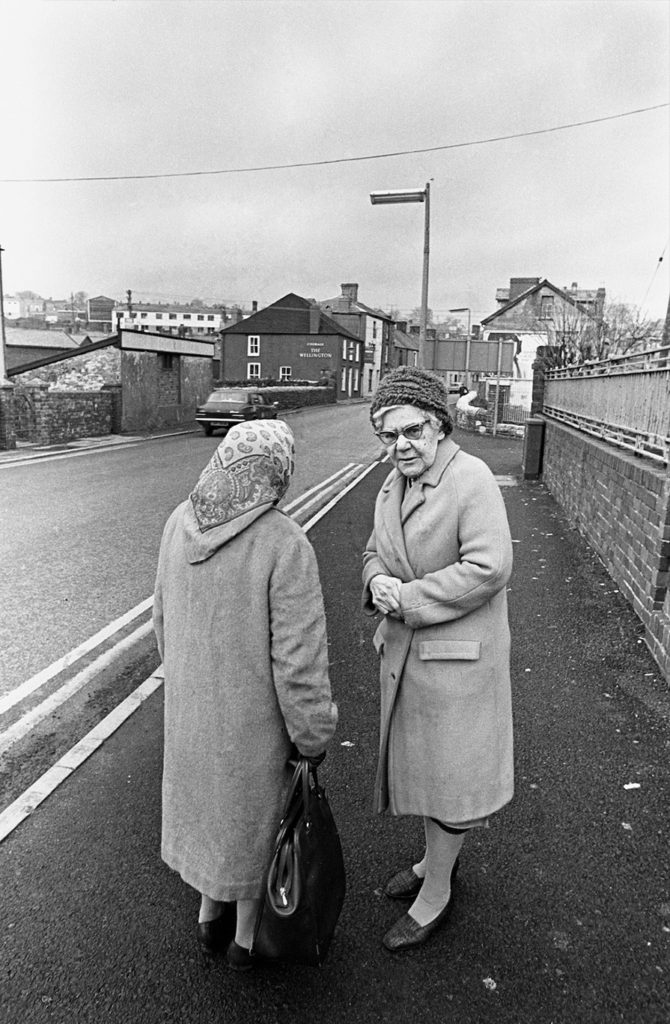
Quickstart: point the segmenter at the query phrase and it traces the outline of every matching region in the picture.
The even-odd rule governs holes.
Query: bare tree
[[[621,355],[634,350],[641,350],[650,346],[653,342],[654,337],[658,332],[658,323],[643,315],[639,307],[622,302],[612,301],[605,306],[603,321],[603,338],[606,356]]]

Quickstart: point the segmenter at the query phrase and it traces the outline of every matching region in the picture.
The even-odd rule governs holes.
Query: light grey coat
[[[321,753],[334,732],[338,712],[331,700],[324,610],[315,554],[306,536],[295,523],[275,508],[255,510],[203,533],[198,529],[189,501],[175,509],[166,526],[161,545],[154,603],[154,626],[165,672],[165,734],[163,792],[162,857],[192,887],[218,901],[260,897],[288,777],[286,762],[293,742],[304,755]]]
[[[379,764],[375,788],[376,810],[400,814],[426,815],[452,824],[487,816],[507,803],[513,795],[513,741],[506,586],[512,568],[512,546],[503,499],[492,473],[482,461],[462,451],[449,437],[439,443],[435,462],[413,485],[405,499],[406,479],[393,469],[378,494],[373,531],[364,555],[364,611],[375,613],[368,584],[380,572],[400,579],[402,621],[386,615],[373,638],[381,660],[381,723]]]

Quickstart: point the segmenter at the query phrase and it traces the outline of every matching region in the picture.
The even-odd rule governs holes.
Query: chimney
[[[258,304],[257,300],[252,300],[252,314],[257,313],[258,309]]]
[[[320,316],[321,311],[319,305],[312,305],[309,310],[309,334],[319,334]]]
[[[344,283],[341,285],[342,297],[345,299],[351,304],[357,303],[358,299],[358,283]]]
[[[407,333],[407,321],[397,321],[395,325],[397,330],[403,333]]]
[[[572,282],[571,288],[574,292],[575,291],[578,289],[578,283],[576,282]]]
[[[513,300],[533,286],[540,283],[540,277],[519,277],[519,278],[510,278],[510,286],[509,301]]]

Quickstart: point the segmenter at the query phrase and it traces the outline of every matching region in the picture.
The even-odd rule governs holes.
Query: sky
[[[135,301],[203,301],[264,306],[290,292],[321,300],[339,295],[341,283],[358,282],[360,299],[371,306],[408,313],[420,305],[425,207],[416,204],[372,206],[370,191],[431,186],[429,305],[437,321],[466,306],[473,323],[496,310],[495,292],[517,276],[547,278],[556,286],[606,287],[608,299],[632,303],[654,318],[664,316],[668,302],[669,4],[660,0],[413,0],[211,0],[53,0],[43,3],[0,0],[4,42],[0,73],[0,236],[4,293],[32,290],[45,297],[65,298],[78,291],[121,299],[130,288]],[[658,109],[587,125],[494,142],[487,141],[663,105]]]

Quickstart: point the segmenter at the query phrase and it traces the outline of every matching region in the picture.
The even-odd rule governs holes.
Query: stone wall
[[[15,416],[15,406],[14,385],[8,383],[4,383],[0,379],[0,451],[14,449],[16,445]]]
[[[43,445],[63,443],[85,437],[102,436],[112,433],[114,400],[112,390],[84,392],[80,391],[49,391],[47,384],[33,385],[16,385],[14,396],[15,426],[17,439]]]
[[[278,402],[280,410],[288,410],[310,406],[330,404],[336,404],[336,393],[334,387],[316,386],[302,386],[298,387],[290,387],[262,388],[262,393],[269,402]]]
[[[625,452],[565,425],[546,418],[542,479],[563,509],[570,522],[575,525],[597,554],[645,626],[647,644],[666,677],[670,679],[670,599],[668,593],[670,561],[670,477],[666,467]]]

